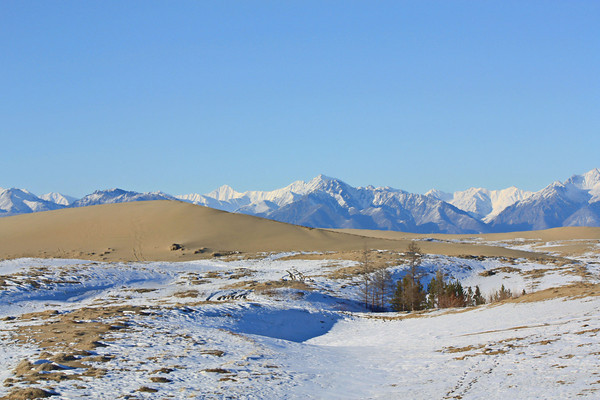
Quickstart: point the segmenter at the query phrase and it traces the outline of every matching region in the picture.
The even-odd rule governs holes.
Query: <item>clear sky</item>
[[[600,166],[600,2],[596,1],[304,1],[5,1],[0,2],[0,187],[23,187],[39,195],[53,190],[80,197],[96,189],[116,187],[139,191],[162,190],[171,194],[204,193],[226,183],[239,190],[280,188],[297,179],[307,180],[321,173],[341,179],[352,185],[390,186],[421,194],[433,187],[452,192],[476,185],[496,189],[514,185],[530,191]]]

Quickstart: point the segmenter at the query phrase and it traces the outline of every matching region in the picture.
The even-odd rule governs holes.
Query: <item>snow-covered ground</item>
[[[400,313],[367,313],[361,306],[358,276],[333,277],[332,272],[357,265],[351,260],[301,260],[282,253],[253,260],[131,263],[100,263],[81,260],[23,259],[0,262],[0,383],[0,396],[15,395],[19,389],[37,387],[59,399],[174,398],[231,399],[411,399],[600,398],[600,297],[557,298],[539,302],[492,304],[469,309],[438,310],[415,315]],[[423,260],[424,283],[439,269],[468,286],[479,285],[485,295],[503,285],[518,294],[580,282],[598,283],[598,257],[591,255],[554,264],[523,260],[462,258],[430,255]],[[407,271],[404,265],[389,266],[395,279]],[[75,331],[64,344],[55,341]],[[92,344],[92,332],[100,332]]]

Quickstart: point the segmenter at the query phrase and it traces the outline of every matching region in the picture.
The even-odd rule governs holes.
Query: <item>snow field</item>
[[[57,310],[59,317],[84,308],[101,309],[117,306],[137,307],[120,315],[126,329],[111,330],[100,339],[104,347],[95,347],[93,354],[107,356],[105,361],[88,363],[107,372],[102,376],[81,376],[77,379],[38,382],[32,386],[55,390],[57,399],[89,398],[316,399],[462,398],[467,399],[546,398],[598,398],[600,386],[600,348],[597,335],[600,330],[600,298],[554,299],[542,302],[494,304],[475,308],[432,311],[415,317],[402,313],[363,313],[356,278],[332,279],[328,272],[356,265],[355,261],[287,259],[289,252],[252,260],[169,263],[95,263],[79,260],[24,259],[0,262],[0,360],[0,381],[13,377],[13,369],[24,359],[40,364],[43,350],[31,343],[26,345],[16,339],[21,327],[52,323],[57,317],[21,319],[22,313]],[[484,294],[503,285],[515,292],[528,288],[531,272],[536,272],[536,290],[582,281],[597,282],[598,260],[591,255],[564,265],[540,264],[522,260],[484,259],[426,256],[422,264],[426,282],[438,268],[467,286],[480,285]],[[289,271],[302,274],[311,290],[276,285],[290,279]],[[590,273],[585,277],[571,272],[578,261],[587,266]],[[1,397],[15,388],[28,386],[27,382],[17,382],[0,388]],[[407,266],[390,266],[394,278],[404,275]],[[105,321],[99,317],[90,317],[89,323]]]

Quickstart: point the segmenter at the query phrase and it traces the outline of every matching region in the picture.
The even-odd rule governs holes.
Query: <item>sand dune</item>
[[[600,239],[600,227],[563,227],[551,229],[534,231],[524,231],[503,233],[483,234],[419,234],[402,232],[374,230],[350,229],[331,229],[335,232],[346,233],[370,237],[396,240],[424,238],[431,238],[443,240],[460,239],[467,239],[477,237],[487,241],[504,241],[520,239],[520,238],[527,239],[538,240],[546,242],[553,241],[593,239]]]
[[[550,252],[564,256],[579,256],[592,253],[600,254],[600,227],[562,227],[545,230],[473,235],[423,234],[418,234],[389,231],[347,229],[331,230],[336,232],[352,234],[375,238],[393,240],[402,240],[430,238],[445,241],[452,241],[461,240],[469,242],[476,240],[479,244],[497,245],[499,241],[514,246],[526,245],[537,252]]]
[[[411,239],[420,236],[400,233],[376,233],[363,231],[347,233],[301,227],[245,215],[229,213],[187,203],[172,201],[145,201],[59,210],[22,215],[0,219],[0,258],[37,257],[80,258],[84,259],[117,261],[148,260],[181,261],[211,257],[216,253],[237,252],[244,254],[260,252],[297,251],[343,251],[360,250],[364,248],[375,249],[404,250]],[[471,255],[529,257],[530,253],[489,246],[451,243],[422,242],[421,246],[424,252],[451,255]],[[175,243],[181,244],[184,249],[172,251],[170,246]]]

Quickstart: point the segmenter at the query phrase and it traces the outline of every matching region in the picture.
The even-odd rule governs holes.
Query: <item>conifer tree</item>
[[[482,294],[478,285],[475,287],[475,291],[473,299],[475,305],[481,305],[486,303],[485,299]]]
[[[427,307],[430,308],[439,308],[439,299],[443,294],[445,282],[444,281],[444,275],[442,271],[438,269],[434,278],[432,278],[428,286]]]

